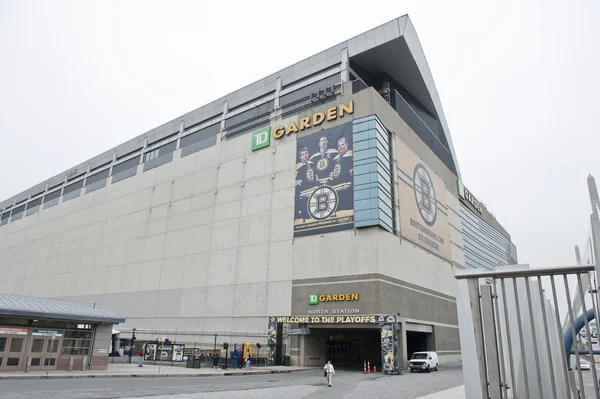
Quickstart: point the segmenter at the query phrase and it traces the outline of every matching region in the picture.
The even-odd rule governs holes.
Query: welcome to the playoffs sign
[[[392,315],[367,315],[365,316],[277,316],[271,317],[272,322],[282,323],[307,324],[343,324],[366,323],[372,324],[377,323],[396,323],[396,316]]]

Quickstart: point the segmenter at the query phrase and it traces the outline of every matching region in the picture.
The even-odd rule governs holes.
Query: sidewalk
[[[109,363],[108,370],[100,371],[65,371],[61,370],[43,371],[19,372],[5,372],[0,374],[0,380],[5,379],[55,379],[78,378],[109,378],[132,377],[144,378],[165,377],[198,377],[219,376],[286,373],[312,369],[307,367],[283,366],[255,367],[250,370],[240,369],[233,370],[229,369],[223,370],[217,370],[210,367],[196,369],[179,367],[175,367],[168,365],[161,365],[159,374],[159,365],[146,364],[142,367],[138,367],[137,364],[119,364]]]
[[[420,399],[466,399],[464,385],[445,390],[417,398]]]

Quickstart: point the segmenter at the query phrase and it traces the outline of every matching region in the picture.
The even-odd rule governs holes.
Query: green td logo
[[[252,145],[251,149],[253,151],[267,147],[270,145],[271,127],[267,126],[252,133]]]
[[[311,305],[315,305],[319,303],[319,297],[318,293],[312,293],[308,294],[308,304]]]

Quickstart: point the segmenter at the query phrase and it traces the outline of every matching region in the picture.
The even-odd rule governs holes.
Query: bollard
[[[366,360],[364,360],[363,363],[363,373],[366,374],[367,372],[366,364]]]
[[[371,371],[370,361],[368,361],[367,364],[367,373],[370,373]]]
[[[375,374],[377,372],[376,367],[377,366],[374,366],[373,371]]]

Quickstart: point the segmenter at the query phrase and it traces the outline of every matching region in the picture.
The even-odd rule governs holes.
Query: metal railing
[[[593,319],[598,320],[598,292],[595,281],[591,276],[595,266],[580,266],[552,268],[507,267],[490,271],[476,270],[460,271],[456,273],[459,288],[457,298],[466,398],[522,398],[526,399],[549,398],[559,399],[600,398],[592,338],[599,331],[589,323]],[[581,371],[583,363],[589,363],[591,370],[585,374]],[[571,369],[570,362],[574,354],[576,363]],[[565,320],[566,329],[562,327],[561,319]]]

